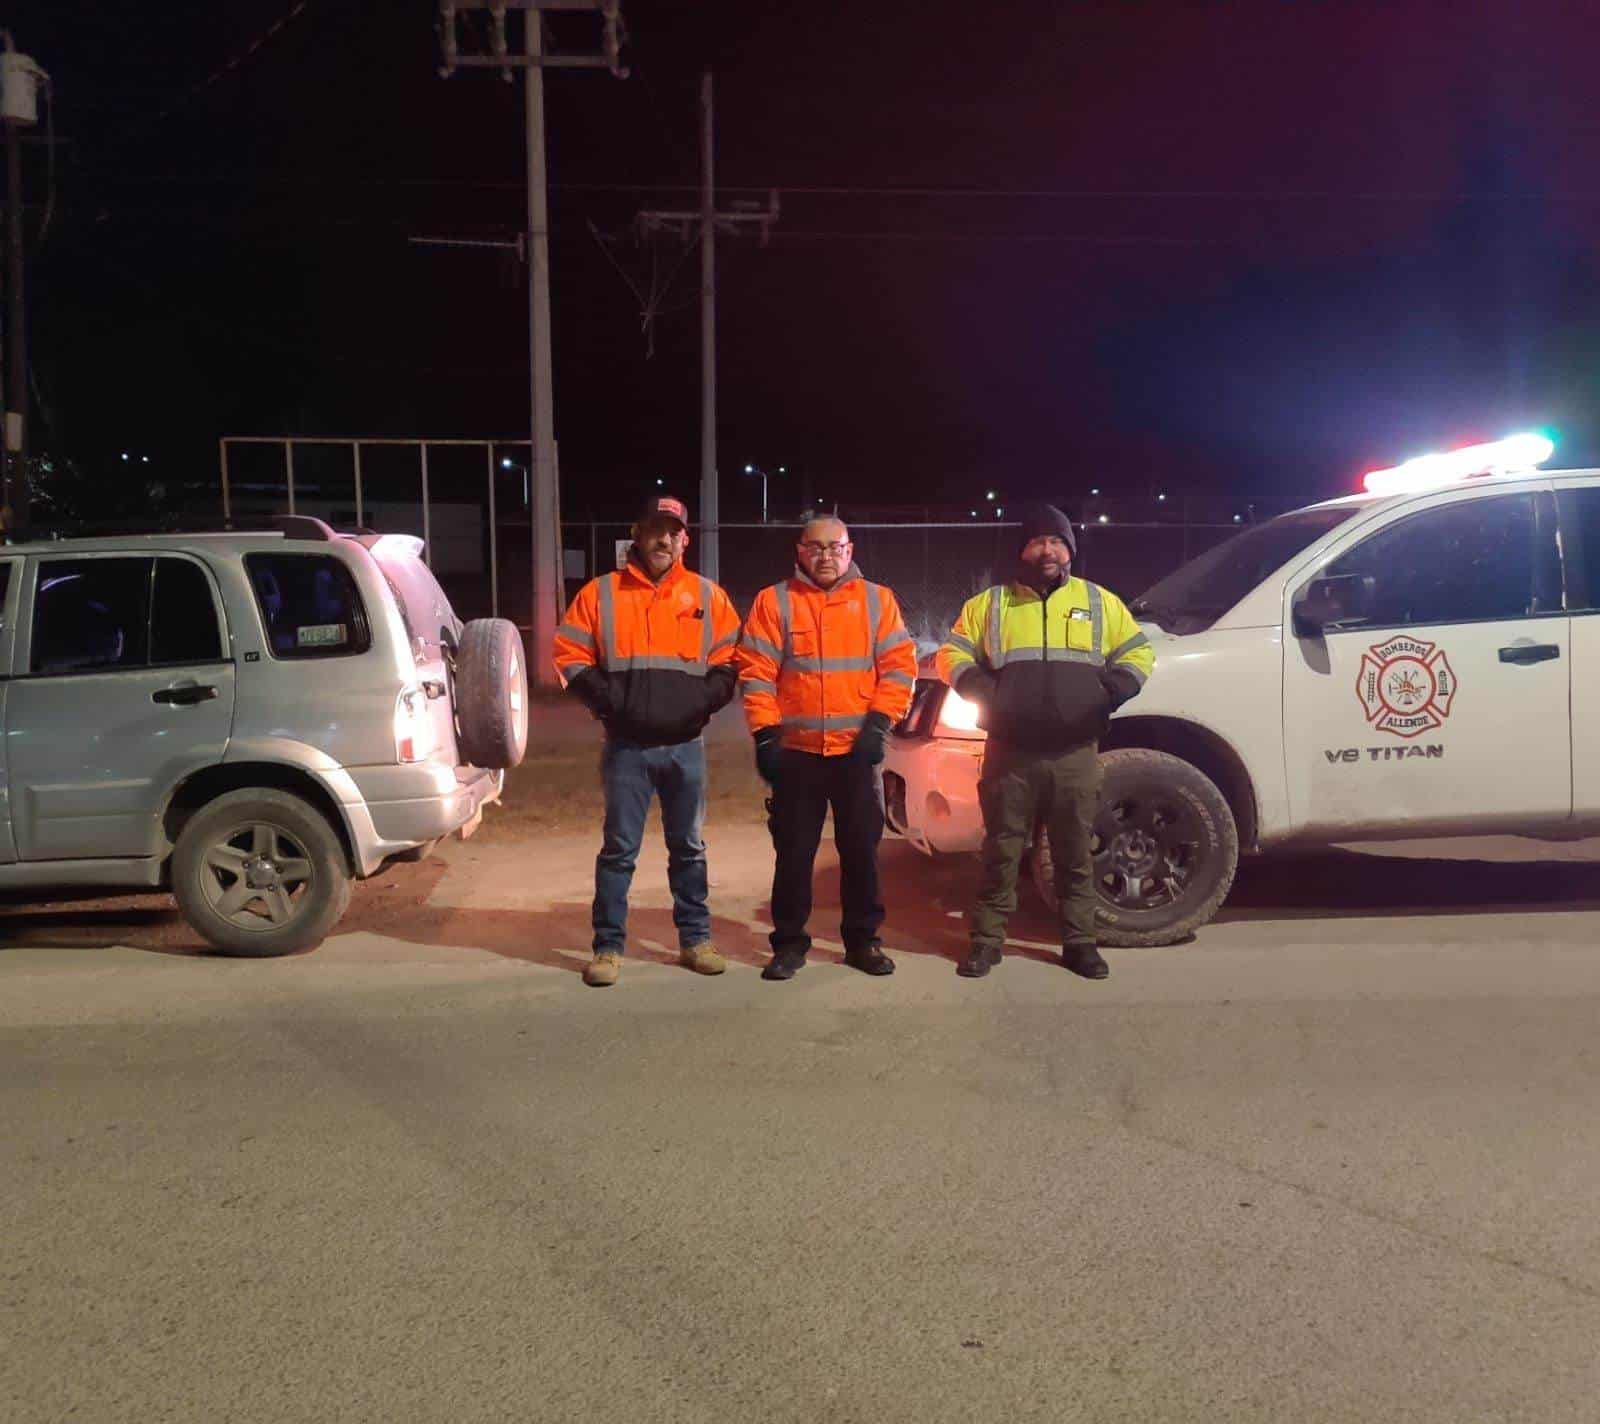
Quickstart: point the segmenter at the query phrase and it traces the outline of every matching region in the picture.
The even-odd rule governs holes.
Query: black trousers
[[[815,860],[827,811],[831,805],[841,873],[841,938],[848,951],[875,945],[884,916],[876,855],[885,823],[877,769],[849,754],[829,757],[784,749],[771,801],[770,827],[777,855],[771,901],[774,929],[769,938],[773,951],[808,951],[812,942],[806,929],[813,903],[812,885]]]

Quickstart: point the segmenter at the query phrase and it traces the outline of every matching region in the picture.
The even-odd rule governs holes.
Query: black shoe
[[[984,977],[1001,962],[1001,953],[1000,949],[981,946],[973,946],[966,957],[957,968],[957,972],[961,977],[976,978]]]
[[[1092,980],[1103,980],[1109,976],[1110,968],[1094,944],[1070,944],[1063,947],[1061,961],[1064,967],[1081,977]]]
[[[846,950],[843,961],[847,966],[873,976],[884,976],[894,974],[895,964],[875,942],[853,950]]]
[[[760,975],[764,980],[775,981],[783,981],[791,979],[806,963],[806,956],[804,952],[788,950],[776,953]]]

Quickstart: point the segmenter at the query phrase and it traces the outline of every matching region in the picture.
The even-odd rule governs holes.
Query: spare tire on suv
[[[454,697],[460,755],[468,764],[487,769],[508,769],[520,764],[526,751],[529,723],[528,682],[521,634],[513,623],[503,618],[470,620],[464,626],[455,654]]]
[[[1093,833],[1094,874],[1099,900],[1097,917],[1099,941],[1110,946],[1159,946],[1189,938],[1212,918],[1230,890],[1238,863],[1238,833],[1232,811],[1218,787],[1192,764],[1166,753],[1147,749],[1123,749],[1102,753],[1105,777]],[[1047,832],[1039,828],[1031,865],[1035,886],[1048,907],[1055,910],[1054,867]]]

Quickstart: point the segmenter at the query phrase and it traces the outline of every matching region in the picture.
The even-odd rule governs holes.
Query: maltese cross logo
[[[1367,719],[1374,729],[1408,739],[1440,727],[1449,715],[1458,684],[1444,652],[1433,643],[1402,635],[1372,647],[1362,655],[1356,689]]]

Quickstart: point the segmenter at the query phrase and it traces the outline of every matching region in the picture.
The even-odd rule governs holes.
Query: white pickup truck
[[[1381,839],[1511,833],[1542,839],[1571,839],[1600,832],[1600,739],[1584,732],[1600,723],[1600,470],[1458,473],[1462,465],[1421,461],[1367,477],[1369,492],[1314,505],[1249,529],[1179,568],[1130,605],[1156,647],[1157,667],[1145,690],[1114,717],[1102,745],[1107,775],[1094,840],[1104,943],[1153,946],[1185,939],[1217,913],[1231,886],[1240,854]],[[890,827],[929,853],[977,850],[983,836],[977,789],[984,739],[975,707],[930,677],[891,740],[884,781]],[[1033,851],[1033,880],[1052,902],[1049,846],[1041,831]]]

